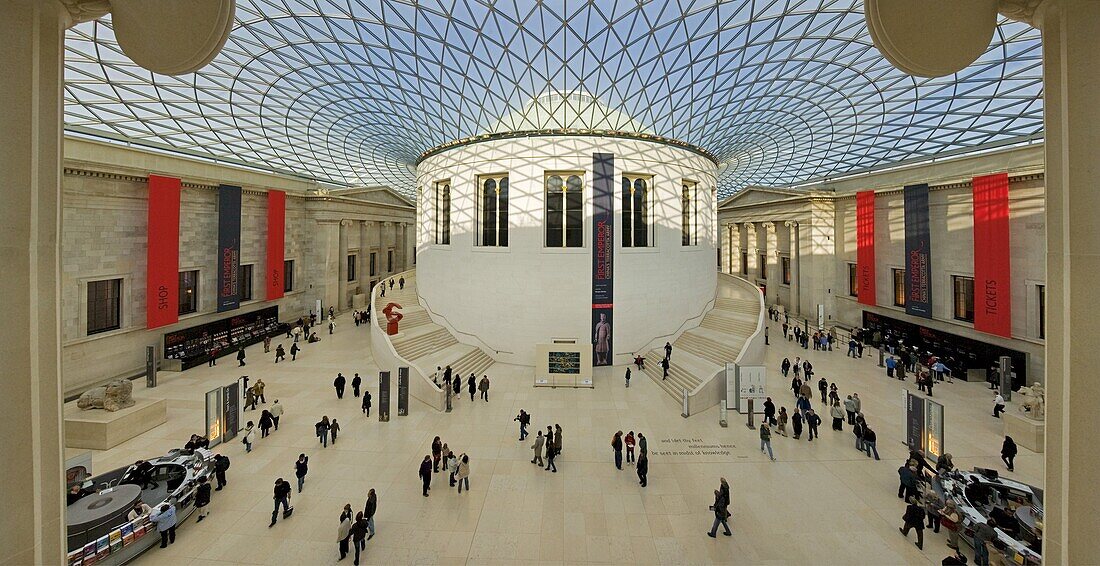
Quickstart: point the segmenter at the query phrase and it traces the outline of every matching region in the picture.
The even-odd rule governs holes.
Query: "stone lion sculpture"
[[[1032,418],[1042,420],[1045,416],[1045,391],[1041,383],[1036,382],[1030,387],[1022,387],[1018,392],[1027,398],[1020,404],[1020,411],[1028,413]]]
[[[104,386],[93,388],[83,393],[78,400],[77,405],[81,410],[94,409],[104,409],[110,412],[114,412],[135,405],[132,395],[133,384],[128,380],[115,380]]]

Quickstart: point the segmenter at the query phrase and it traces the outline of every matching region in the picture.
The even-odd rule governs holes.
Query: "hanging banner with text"
[[[1011,337],[1011,288],[1009,214],[1008,192],[1009,182],[1007,173],[973,178],[974,220],[973,228],[974,248],[974,274],[976,302],[974,313],[974,326],[977,330],[1005,337]]]
[[[217,295],[217,311],[221,312],[240,308],[239,280],[241,225],[241,186],[220,185],[219,190],[218,276]]]
[[[148,181],[149,192],[148,205],[147,285],[146,300],[147,328],[151,329],[178,322],[179,267],[179,252],[181,179],[150,175]]]
[[[267,300],[279,299],[284,296],[285,283],[284,279],[285,247],[285,192],[272,190],[267,193],[268,200],[267,223],[267,237],[266,260],[267,272],[265,280]]]
[[[857,225],[857,288],[858,302],[862,304],[871,305],[877,304],[876,297],[875,275],[876,271],[875,260],[875,191],[864,191],[856,193],[857,205],[856,221]]]
[[[594,153],[593,158],[593,169],[592,196],[593,208],[592,231],[594,239],[592,273],[592,308],[593,366],[610,366],[613,362],[613,267],[614,241],[614,154]]]
[[[932,317],[931,249],[929,219],[929,189],[927,184],[904,186],[905,258],[905,308],[907,314],[928,318]]]

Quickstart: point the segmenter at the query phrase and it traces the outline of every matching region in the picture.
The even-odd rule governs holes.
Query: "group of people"
[[[623,452],[625,447],[626,459],[627,464],[634,464],[639,480],[639,485],[644,488],[648,485],[647,477],[648,473],[648,453],[647,440],[643,434],[639,432],[636,437],[634,431],[630,431],[624,436],[621,430],[613,435],[611,445],[614,451],[615,465],[618,470],[623,470]],[[639,450],[637,459],[635,460],[635,447]]]
[[[353,515],[353,510],[350,503],[346,503],[339,517],[338,538],[340,556],[339,560],[345,559],[349,553],[349,543],[354,546],[354,565],[359,565],[361,551],[365,551],[366,542],[375,536],[375,528],[374,517],[377,510],[377,496],[375,491],[372,487],[368,492],[364,510]]]
[[[556,459],[561,454],[563,442],[562,429],[560,425],[556,424],[552,426],[547,425],[545,435],[540,429],[536,436],[534,443],[531,447],[534,453],[531,463],[541,467],[545,465],[545,471],[557,472]],[[521,425],[521,441],[526,438],[525,426]],[[530,416],[521,410],[521,415],[526,415],[526,421],[530,423]]]
[[[464,486],[469,492],[470,458],[466,453],[457,454],[449,448],[448,444],[443,442],[438,435],[433,440],[431,447],[431,454],[425,456],[419,467],[418,475],[422,483],[422,495],[428,498],[433,474],[442,472],[449,474],[449,487],[457,487],[460,495]]]
[[[450,365],[445,367],[437,366],[436,371],[432,375],[433,383],[438,387],[446,391],[449,397],[453,395],[455,397],[460,396],[462,389],[462,380],[461,376],[454,373]],[[490,381],[487,375],[483,375],[480,381],[476,379],[476,375],[472,372],[466,380],[466,382],[471,402],[475,401],[475,394],[480,393],[480,398],[488,403],[488,394],[490,387]]]
[[[395,280],[391,277],[388,281],[384,281],[379,284],[380,292],[380,297],[386,297],[387,283],[391,292],[395,284]],[[400,289],[404,288],[405,281],[403,276],[398,279],[397,283]]]

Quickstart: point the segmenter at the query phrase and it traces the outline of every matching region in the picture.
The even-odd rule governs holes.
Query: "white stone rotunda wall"
[[[417,167],[419,225],[417,245],[418,292],[435,320],[453,330],[461,341],[483,347],[498,361],[534,366],[536,344],[571,338],[581,343],[591,343],[592,267],[592,153],[614,153],[615,250],[614,265],[614,363],[625,363],[631,354],[666,342],[693,325],[714,299],[716,280],[716,166],[711,160],[690,150],[650,141],[598,136],[545,136],[483,141],[449,149],[425,159]],[[544,245],[544,178],[547,172],[582,173],[585,199],[584,248],[549,248]],[[505,248],[476,246],[476,181],[479,175],[509,174],[509,246]],[[652,248],[621,248],[622,210],[621,181],[623,173],[652,175]],[[680,190],[683,179],[699,183],[698,246],[682,246]],[[441,180],[451,180],[451,234],[449,246],[434,244],[434,184]]]

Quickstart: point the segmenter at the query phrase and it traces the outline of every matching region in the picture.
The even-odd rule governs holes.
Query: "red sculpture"
[[[387,334],[391,336],[398,334],[398,323],[404,316],[399,312],[393,312],[397,309],[404,308],[400,305],[392,302],[386,305],[382,312],[385,316],[387,321]]]

